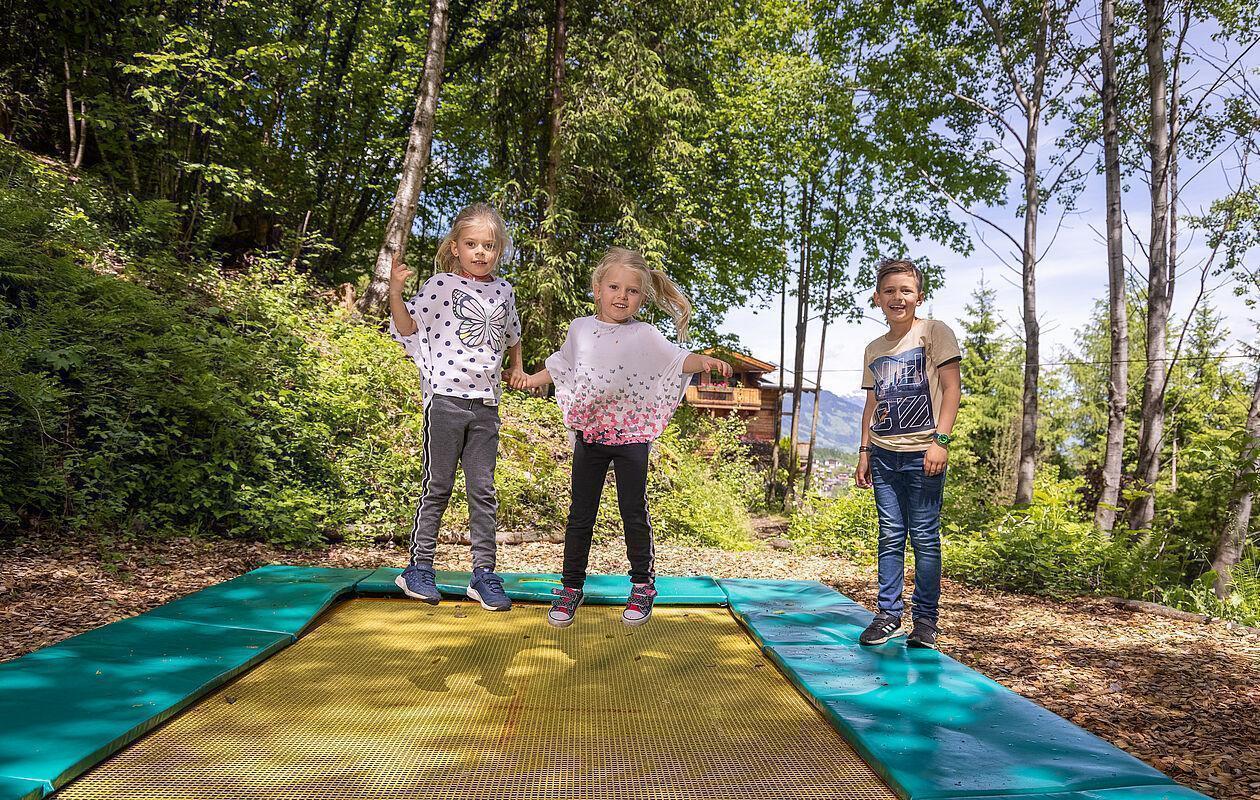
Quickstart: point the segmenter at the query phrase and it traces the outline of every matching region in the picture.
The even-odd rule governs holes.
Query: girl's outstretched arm
[[[683,373],[692,373],[716,370],[725,377],[730,377],[732,373],[732,367],[728,362],[708,356],[692,353],[685,358],[682,368]]]

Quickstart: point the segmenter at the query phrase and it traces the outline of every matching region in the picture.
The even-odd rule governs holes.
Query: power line
[[[1249,354],[1224,354],[1211,356],[1190,356],[1168,357],[1160,359],[1138,359],[1094,361],[1075,360],[1056,362],[1040,362],[1038,367],[1077,366],[1110,366],[1114,363],[1118,364],[1123,363],[1127,364],[1161,362],[1195,362],[1218,361],[1228,359],[1245,358],[1250,359],[1255,357]],[[864,372],[865,368],[828,368],[821,371],[825,373],[849,373]],[[794,370],[785,367],[779,366],[786,374],[794,374]],[[819,370],[811,369],[806,373],[817,373]]]

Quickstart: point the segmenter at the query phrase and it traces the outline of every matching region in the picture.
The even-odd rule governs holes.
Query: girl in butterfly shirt
[[[593,529],[609,465],[614,470],[630,568],[631,590],[622,619],[626,625],[640,625],[649,619],[656,593],[654,586],[654,550],[646,496],[650,444],[663,432],[685,392],[690,373],[715,370],[728,377],[732,371],[727,362],[691,352],[668,341],[655,326],[634,319],[644,302],[653,303],[670,315],[680,339],[685,339],[691,304],[672,281],[660,270],[649,270],[642,254],[621,248],[611,248],[597,266],[591,279],[596,315],[572,321],[562,348],[547,359],[545,369],[533,375],[510,375],[509,380],[515,388],[540,387],[555,382],[557,399],[574,443],[571,505],[566,528],[562,588],[557,588],[547,621],[558,628],[571,624],[582,599]]]
[[[466,482],[473,570],[466,594],[488,610],[507,611],[512,606],[495,571],[497,502],[494,481],[500,422],[498,412],[505,352],[510,362],[509,381],[520,372],[521,328],[511,285],[493,272],[511,243],[503,219],[490,205],[477,203],[460,211],[435,255],[436,271],[410,300],[403,300],[402,288],[412,272],[395,260],[390,281],[390,332],[420,368],[423,402],[423,440],[421,497],[410,532],[409,563],[396,582],[408,596],[436,604],[440,599],[434,568],[438,529],[454,484],[457,467],[462,463]]]

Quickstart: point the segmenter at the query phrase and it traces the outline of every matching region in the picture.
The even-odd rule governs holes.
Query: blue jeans
[[[896,452],[873,446],[869,460],[879,523],[878,554],[878,607],[881,612],[900,618],[904,609],[902,596],[906,539],[909,539],[915,555],[915,576],[912,603],[915,618],[937,621],[940,590],[941,562],[940,522],[945,472],[935,476],[926,476],[923,468],[925,452]]]

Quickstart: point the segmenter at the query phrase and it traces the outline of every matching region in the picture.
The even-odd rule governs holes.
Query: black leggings
[[[608,469],[611,463],[615,477],[619,509],[624,528],[631,581],[637,583],[651,583],[654,578],[654,550],[647,506],[647,479],[649,443],[619,445],[587,444],[579,436],[574,449],[571,488],[571,505],[566,529],[562,580],[565,587],[581,589],[585,581],[593,530]]]

